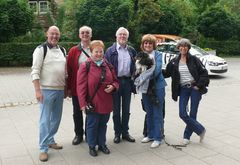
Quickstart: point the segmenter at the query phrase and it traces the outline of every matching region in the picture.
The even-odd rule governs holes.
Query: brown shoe
[[[63,149],[63,146],[60,145],[56,143],[52,144],[50,144],[49,147],[50,148],[58,150]]]
[[[48,154],[46,152],[42,152],[41,154],[40,152],[39,159],[40,161],[45,162],[48,160]]]

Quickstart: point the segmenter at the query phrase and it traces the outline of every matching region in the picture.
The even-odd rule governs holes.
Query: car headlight
[[[211,66],[218,66],[218,62],[210,61],[208,61],[208,64]]]

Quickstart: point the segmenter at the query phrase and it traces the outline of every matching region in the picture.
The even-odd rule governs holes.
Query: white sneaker
[[[204,129],[204,131],[199,135],[200,137],[200,144],[202,142],[204,138],[206,133],[206,129]]]
[[[151,148],[155,148],[160,146],[161,142],[159,141],[155,141],[155,139],[151,145]]]
[[[188,139],[183,139],[181,143],[184,145],[188,145],[190,142],[190,140]]]
[[[144,137],[141,141],[143,143],[147,143],[151,141],[153,141],[153,139],[148,137]]]

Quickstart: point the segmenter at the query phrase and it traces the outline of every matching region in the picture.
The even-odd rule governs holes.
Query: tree
[[[118,28],[122,26],[126,27],[131,14],[131,9],[130,11],[131,6],[129,2],[124,1],[120,0],[86,0],[80,6],[76,15],[77,21],[77,26],[78,28],[83,25],[87,25],[91,27],[93,30],[93,38],[100,39],[106,41],[113,41],[113,37],[115,40],[115,33]]]
[[[15,37],[27,34],[25,33],[29,31],[30,31],[32,26],[33,20],[33,14],[31,10],[26,2],[19,2],[16,0],[10,0],[6,1],[0,1],[0,12],[1,10],[0,17],[0,25],[1,23],[0,30],[0,42],[5,42],[9,41],[14,37]]]
[[[197,27],[198,31],[206,37],[212,37],[217,40],[226,40],[231,38],[235,33],[236,25],[237,27],[236,22],[233,17],[220,7],[214,6],[216,7],[212,7],[208,10],[202,13],[198,20],[198,24]]]

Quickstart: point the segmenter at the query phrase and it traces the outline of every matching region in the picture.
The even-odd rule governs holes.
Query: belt
[[[122,76],[120,77],[117,78],[119,79],[130,79],[132,77]]]
[[[190,83],[183,85],[180,87],[186,88],[190,88],[194,85]]]

